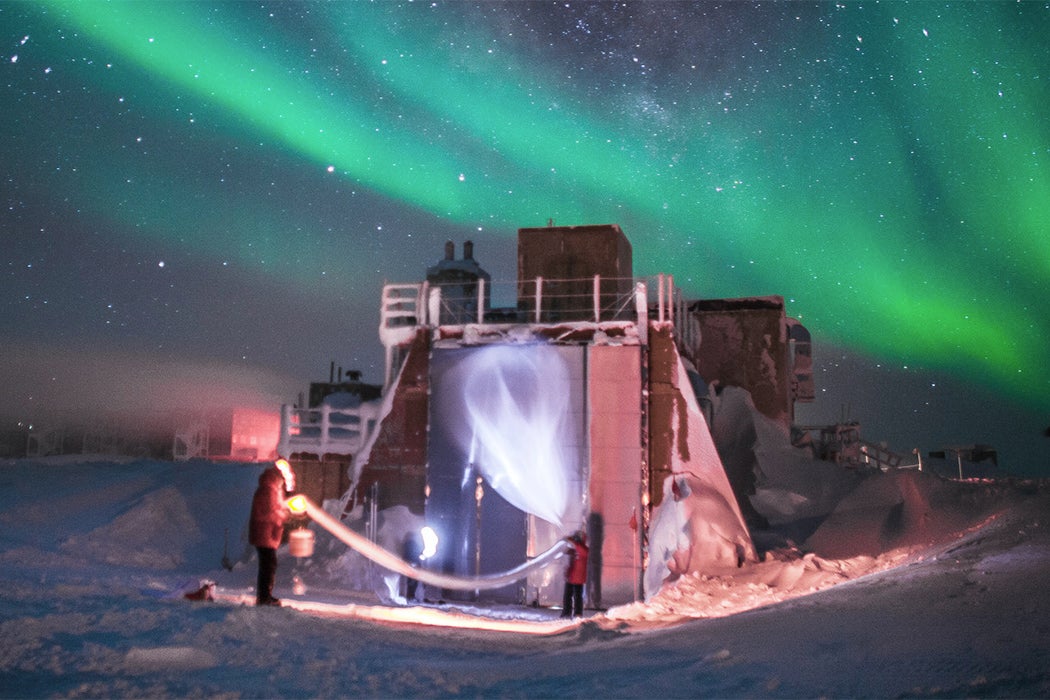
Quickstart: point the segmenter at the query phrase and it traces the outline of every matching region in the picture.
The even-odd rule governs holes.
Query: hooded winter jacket
[[[288,515],[284,502],[284,477],[276,467],[270,467],[259,476],[259,483],[253,498],[249,527],[249,541],[252,546],[276,549],[281,545],[284,525]]]
[[[573,548],[570,554],[570,560],[567,569],[565,579],[567,583],[581,585],[586,582],[589,551],[589,548],[582,539],[580,540],[570,539],[569,542]]]

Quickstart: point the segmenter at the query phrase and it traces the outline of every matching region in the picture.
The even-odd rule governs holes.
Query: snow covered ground
[[[94,461],[77,461],[0,461],[4,500],[0,508],[0,697],[699,697],[931,696],[1048,697],[1050,689],[1050,488],[1039,482],[947,482],[916,472],[872,476],[845,499],[801,547],[762,548],[762,561],[731,571],[684,575],[648,601],[591,614],[582,622],[565,624],[554,611],[530,608],[473,609],[457,605],[384,606],[382,577],[321,531],[314,558],[300,563],[281,550],[277,591],[288,607],[258,608],[237,601],[251,598],[256,565],[243,535],[260,465]],[[194,603],[182,597],[205,579],[216,581],[219,601]],[[350,583],[379,593],[348,593]]]

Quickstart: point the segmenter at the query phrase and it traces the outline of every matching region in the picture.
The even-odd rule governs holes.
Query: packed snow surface
[[[565,622],[555,610],[414,602],[406,605],[377,569],[320,530],[313,558],[297,561],[282,547],[276,592],[288,605],[277,609],[250,606],[257,563],[245,540],[246,519],[261,465],[94,461],[0,461],[5,498],[0,508],[0,562],[4,593],[0,601],[0,697],[733,697],[1050,696],[1050,489],[1038,482],[949,482],[917,472],[872,475],[839,503],[805,542],[761,546],[758,560],[720,570],[683,573],[646,601],[589,613],[583,621]],[[190,601],[183,595],[213,580],[216,600]],[[406,519],[405,513],[390,512],[389,522]]]

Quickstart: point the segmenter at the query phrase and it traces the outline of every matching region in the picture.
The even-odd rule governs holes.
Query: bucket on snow
[[[306,528],[301,528],[289,531],[289,551],[292,556],[299,558],[312,556],[314,549],[315,536],[313,531]]]

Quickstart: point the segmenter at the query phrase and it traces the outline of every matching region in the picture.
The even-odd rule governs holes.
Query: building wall
[[[544,278],[543,303],[544,320],[555,321],[579,318],[578,310],[592,307],[594,275],[603,277],[600,291],[603,307],[613,306],[618,298],[631,293],[633,286],[633,265],[631,245],[618,225],[590,225],[565,227],[521,228],[518,233],[518,305],[523,311],[532,312],[535,308],[535,278]]]
[[[699,324],[701,341],[697,347],[691,349],[700,375],[709,385],[717,382],[722,386],[736,386],[748,390],[758,411],[789,429],[791,422],[791,368],[783,298],[778,296],[694,301],[689,305],[689,313]]]
[[[675,422],[685,418],[685,409],[678,404],[681,400],[676,381],[677,357],[673,338],[669,330],[651,328],[649,335],[648,378],[648,420],[649,436],[647,473],[648,503],[651,508],[659,506],[663,498],[662,484],[672,473],[675,453],[682,451],[683,447],[676,444],[676,438],[681,432]],[[647,521],[643,525],[643,532],[647,530]]]
[[[390,412],[377,425],[378,434],[369,454],[367,464],[360,467],[356,496],[359,500],[368,495],[374,484],[378,484],[378,508],[383,509],[396,505],[406,505],[413,513],[422,514],[425,500],[427,448],[429,372],[430,343],[428,329],[420,328],[408,351],[398,384],[394,388]]]
[[[587,590],[589,600],[595,607],[623,604],[640,598],[641,549],[637,524],[640,518],[641,508],[644,443],[641,346],[589,346],[587,360],[590,450],[589,515],[587,526],[591,547],[590,569]]]
[[[325,500],[341,499],[350,487],[350,480],[348,471],[352,464],[352,457],[329,459],[322,462],[311,456],[297,454],[288,459],[296,478],[296,492],[305,496],[315,503],[323,504]]]
[[[249,409],[234,409],[232,415],[230,456],[235,459],[258,461],[266,461],[274,459],[280,434],[280,413],[273,411],[264,411]]]

